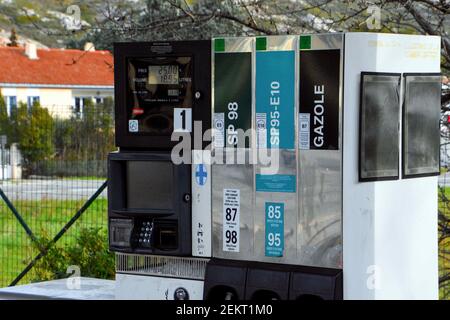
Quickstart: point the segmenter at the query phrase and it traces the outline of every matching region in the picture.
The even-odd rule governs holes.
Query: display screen
[[[130,209],[152,209],[173,210],[173,164],[168,161],[128,161],[127,164],[126,178],[127,184],[126,188],[127,192],[127,207]]]
[[[161,56],[156,57],[140,58],[129,58],[127,61],[127,75],[128,79],[127,84],[126,100],[127,112],[127,122],[128,132],[132,134],[144,133],[150,135],[166,136],[171,135],[174,130],[174,108],[192,108],[192,75],[193,69],[191,57]]]
[[[403,167],[405,176],[424,175],[439,174],[440,131],[439,125],[441,102],[441,77],[438,73],[434,75],[405,75],[405,97],[403,127]]]
[[[361,77],[360,140],[360,171],[359,176],[361,181],[367,180],[386,179],[390,178],[395,179],[399,177],[399,132],[400,110],[399,94],[400,88],[400,75],[372,74],[365,74],[363,73]]]
[[[178,70],[178,66],[174,65],[163,65],[159,66],[149,66],[148,75],[148,84],[178,84],[179,78]]]

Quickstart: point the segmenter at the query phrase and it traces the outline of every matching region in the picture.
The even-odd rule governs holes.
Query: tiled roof
[[[110,52],[106,51],[86,51],[67,49],[37,49],[37,53],[38,59],[34,60],[29,59],[25,54],[25,48],[21,47],[0,47],[0,83],[19,84],[50,85],[58,85],[102,86],[113,86],[114,81],[113,64],[113,58]]]

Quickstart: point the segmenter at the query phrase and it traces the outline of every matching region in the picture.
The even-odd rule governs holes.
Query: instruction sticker
[[[240,189],[224,189],[223,192],[223,251],[234,252],[239,252],[240,234],[239,226],[240,218]]]
[[[267,148],[267,120],[266,113],[256,113],[256,120],[257,140],[257,144],[258,148]]]
[[[284,249],[284,203],[266,202],[265,205],[265,256],[274,257],[282,257]]]
[[[139,125],[138,120],[136,120],[132,119],[134,120],[129,120],[128,122],[128,126],[129,132],[138,132],[139,130]]]
[[[214,147],[219,148],[223,148],[224,146],[225,141],[224,135],[225,137],[224,130],[225,126],[224,117],[224,113],[214,113],[213,119],[214,139]]]
[[[310,148],[310,114],[308,113],[299,113],[299,149],[305,150],[309,150]]]
[[[296,193],[296,175],[292,175],[280,174],[270,175],[256,174],[255,183],[256,181],[256,192],[279,192]]]

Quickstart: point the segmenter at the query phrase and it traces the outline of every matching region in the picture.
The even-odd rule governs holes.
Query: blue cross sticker
[[[199,164],[196,166],[196,170],[195,174],[197,183],[201,186],[205,184],[207,179],[207,172],[205,167],[203,164]]]

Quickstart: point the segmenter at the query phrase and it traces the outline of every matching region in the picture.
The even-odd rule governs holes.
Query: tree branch
[[[401,2],[404,7],[414,18],[418,24],[422,29],[426,33],[432,35],[440,35],[444,49],[445,54],[447,60],[449,60],[450,54],[450,39],[444,35],[438,32],[433,26],[429,19],[426,18],[415,6],[413,1],[405,0],[401,0]]]

